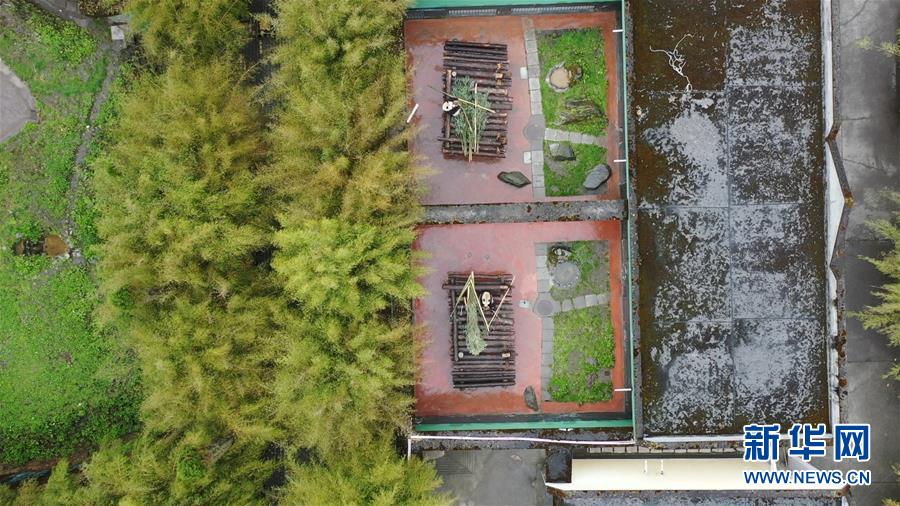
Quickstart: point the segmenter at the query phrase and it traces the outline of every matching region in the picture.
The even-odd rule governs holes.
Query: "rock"
[[[425,461],[433,461],[438,459],[444,456],[445,452],[442,450],[424,450],[422,453],[422,459]]]
[[[568,161],[575,160],[576,158],[573,148],[567,143],[551,143],[549,146],[549,154],[551,159],[558,161]]]
[[[583,69],[581,65],[575,64],[570,65],[566,65],[566,69],[568,72],[569,81],[570,85],[574,85],[576,83],[582,78],[583,74]]]
[[[498,175],[498,179],[506,183],[519,188],[529,185],[531,182],[524,174],[518,171],[514,171],[510,172],[500,172]]]
[[[586,99],[567,99],[563,107],[559,112],[557,122],[562,125],[585,121],[600,117],[602,112],[598,106],[590,100]]]
[[[528,386],[525,390],[524,395],[524,399],[527,407],[534,411],[539,411],[539,406],[538,402],[533,386]]]
[[[610,178],[611,174],[609,167],[605,164],[599,164],[588,173],[583,184],[583,187],[588,190],[596,190]]]
[[[63,238],[55,234],[51,234],[44,237],[43,248],[43,252],[47,255],[52,257],[63,256],[68,253],[69,249]]]

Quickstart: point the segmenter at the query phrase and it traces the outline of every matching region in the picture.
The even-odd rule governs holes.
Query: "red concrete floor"
[[[416,412],[418,416],[435,416],[534,413],[524,403],[524,391],[529,384],[541,396],[541,320],[532,310],[519,307],[520,300],[534,301],[537,295],[535,244],[562,241],[589,240],[609,240],[610,262],[610,302],[616,347],[616,364],[612,372],[613,388],[622,388],[625,382],[622,293],[622,275],[620,221],[606,221],[423,226],[420,230],[414,248],[429,254],[424,263],[428,269],[428,274],[419,279],[429,294],[415,301],[414,310],[416,323],[425,326],[419,338],[423,345],[416,388]],[[461,272],[495,273],[504,272],[517,276],[509,299],[514,308],[516,359],[516,382],[515,386],[459,390],[452,387],[451,374],[449,309],[447,292],[442,288],[447,272]],[[608,412],[622,412],[625,407],[625,393],[615,391],[610,401],[580,405],[573,403],[541,402],[541,413]]]
[[[408,74],[411,108],[418,102],[419,108],[412,121],[417,131],[410,148],[431,173],[424,182],[428,189],[422,203],[427,205],[516,202],[535,201],[532,187],[517,189],[498,180],[497,175],[502,171],[520,171],[532,178],[531,164],[524,164],[523,153],[531,149],[524,130],[531,116],[528,83],[518,75],[520,67],[526,66],[523,21],[531,18],[537,31],[555,29],[599,27],[604,35],[609,84],[607,97],[608,111],[612,111],[607,130],[608,163],[615,169],[613,160],[623,158],[619,149],[618,86],[619,71],[614,32],[618,15],[612,11],[569,15],[541,15],[528,17],[512,16],[410,20],[405,23],[404,34],[408,60]],[[443,42],[453,39],[507,44],[513,77],[511,93],[514,105],[509,117],[508,143],[506,157],[498,160],[482,159],[469,163],[460,158],[445,158],[440,148],[442,94],[428,87],[441,88]],[[619,199],[620,171],[614,169],[607,194],[578,197],[549,197],[543,200]]]

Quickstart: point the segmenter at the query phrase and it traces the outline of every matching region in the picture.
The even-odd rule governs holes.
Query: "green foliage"
[[[551,287],[550,292],[554,299],[561,301],[582,295],[595,294],[607,294],[609,290],[609,262],[607,244],[602,241],[576,241],[565,244],[571,249],[571,256],[567,259],[578,266],[580,274],[578,282],[574,287],[565,289],[557,286]],[[557,260],[548,254],[547,267],[552,270],[555,266]]]
[[[868,50],[875,50],[882,53],[884,55],[890,57],[900,57],[900,36],[900,28],[896,32],[897,41],[883,41],[876,44],[870,37],[866,37],[858,41],[857,44],[860,48]]]
[[[277,33],[281,42],[271,58],[279,67],[271,82],[271,95],[282,103],[272,130],[273,158],[270,174],[272,185],[283,200],[282,224],[307,218],[336,217],[375,224],[396,223],[407,225],[414,223],[417,211],[417,195],[411,157],[404,149],[410,134],[404,123],[407,108],[403,53],[397,38],[406,6],[404,1],[380,0],[365,2],[313,0],[283,0],[278,3]]]
[[[871,228],[884,238],[889,240],[893,245],[892,249],[879,259],[871,258],[867,259],[882,273],[891,280],[874,293],[882,302],[878,305],[868,307],[854,315],[860,319],[865,329],[873,329],[883,332],[888,338],[891,346],[900,346],[900,212],[895,211],[891,220],[876,220],[870,224]],[[900,380],[900,365],[895,365],[887,375],[896,380]],[[900,193],[890,193],[890,198],[895,204],[900,203]]]
[[[553,359],[549,391],[554,401],[583,403],[610,400],[612,393],[612,385],[608,382],[601,380],[601,371],[613,368],[615,361],[615,342],[609,309],[604,306],[595,306],[558,313],[553,317],[554,321]]]
[[[126,4],[126,0],[78,0],[78,7],[79,11],[88,16],[97,17],[105,17],[120,14]]]
[[[397,321],[393,325],[376,320],[346,324],[323,318],[305,321],[292,314],[286,314],[277,320],[291,323],[282,330],[282,350],[274,385],[276,419],[297,439],[293,443],[300,447],[314,448],[321,455],[348,455],[379,437],[390,437],[398,428],[407,428],[409,421],[407,411],[413,401],[408,391],[414,381],[416,348],[413,343],[411,327]]]
[[[326,504],[389,506],[410,505],[423,506],[448,504],[449,498],[431,493],[440,485],[440,480],[432,466],[417,459],[403,460],[387,443],[380,443],[370,447],[364,452],[352,454],[335,461],[332,465],[313,464],[292,466],[289,474],[290,482],[280,493],[281,504],[316,506]]]
[[[135,68],[126,62],[121,67],[111,87],[106,101],[102,104],[97,119],[92,126],[94,132],[81,173],[81,184],[77,192],[73,216],[76,246],[80,248],[87,259],[96,259],[95,247],[99,240],[96,224],[100,214],[96,206],[93,176],[94,166],[103,153],[110,147],[113,142],[111,131],[116,124],[121,113],[122,99],[130,89],[131,83],[136,77]]]
[[[65,264],[53,275],[44,274],[51,262],[45,257],[14,257],[5,247],[0,253],[0,335],[5,336],[0,349],[0,398],[3,404],[17,408],[0,410],[0,462],[18,463],[37,458],[50,458],[71,450],[77,445],[133,431],[137,423],[136,407],[140,393],[129,357],[112,343],[110,337],[93,329],[90,316],[96,302],[94,282],[83,268]]]
[[[463,152],[471,162],[473,156],[478,150],[478,144],[483,135],[487,123],[488,113],[486,109],[489,104],[488,95],[483,92],[476,92],[476,85],[471,78],[460,78],[453,83],[452,94],[460,100],[457,104],[461,110],[452,118],[456,132],[460,139]]]
[[[58,58],[53,47],[49,45],[29,26],[40,20],[41,26],[56,26],[61,22],[47,16],[26,3],[16,2],[17,13],[20,9],[28,22],[0,24],[0,56],[29,87],[36,99],[40,123],[26,125],[24,130],[0,147],[0,201],[11,213],[12,219],[0,224],[0,242],[6,242],[16,231],[18,221],[39,222],[42,230],[60,229],[67,202],[68,181],[74,168],[75,154],[85,128],[86,120],[94,95],[99,89],[105,72],[106,60],[98,54],[92,54],[75,62]]]
[[[287,297],[294,301],[277,320],[282,324],[283,357],[279,358],[274,391],[277,420],[287,428],[287,446],[310,448],[320,459],[316,464],[292,468],[280,502],[288,504],[441,504],[446,499],[429,495],[437,485],[433,469],[420,462],[402,463],[386,443],[396,431],[408,428],[416,349],[408,313],[408,299],[419,294],[411,249],[414,223],[419,212],[413,160],[405,148],[410,134],[404,123],[407,107],[403,52],[397,39],[408,2],[392,0],[355,1],[283,0],[277,2],[276,30],[280,43],[271,59],[279,66],[270,83],[269,97],[280,104],[272,130],[272,160],[266,177],[279,202],[274,268]]]
[[[207,61],[215,57],[229,56],[237,53],[250,38],[249,26],[245,23],[249,17],[249,0],[130,0],[125,8],[132,16],[132,25],[141,36],[143,48],[152,59],[160,63],[167,62],[172,56],[198,61]]]
[[[540,33],[538,37],[538,50],[541,68],[541,87],[542,109],[548,125],[593,135],[601,135],[605,132],[608,120],[606,116],[608,84],[603,35],[599,29],[589,28]],[[599,108],[601,115],[597,118],[564,125],[559,125],[560,113],[566,101],[572,99],[587,99]],[[555,92],[545,80],[551,68],[564,61],[567,67],[580,66],[583,73],[581,79],[564,92]]]
[[[588,173],[600,163],[607,163],[607,150],[600,146],[585,144],[576,144],[572,145],[577,160],[571,161],[556,161],[550,162],[549,141],[544,142],[544,154],[545,158],[544,169],[546,191],[548,196],[572,196],[586,194],[583,184]]]
[[[421,289],[416,282],[412,263],[410,245],[414,237],[413,231],[407,227],[388,231],[371,224],[330,219],[302,222],[299,226],[280,230],[274,238],[279,250],[273,262],[288,296],[302,305],[303,310],[309,313],[361,321],[389,307],[392,302],[402,302],[421,294]]]

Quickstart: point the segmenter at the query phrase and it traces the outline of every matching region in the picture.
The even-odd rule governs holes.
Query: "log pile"
[[[493,318],[489,333],[486,328],[483,321],[479,322],[486,348],[478,355],[473,355],[468,351],[466,336],[466,313],[465,304],[455,304],[468,279],[469,273],[449,273],[447,283],[442,286],[449,292],[451,335],[452,380],[454,388],[461,389],[515,385],[515,342],[513,309],[510,296],[500,305],[501,300],[511,285],[513,278],[507,274],[493,275],[475,274],[475,286],[479,298],[485,290],[492,294],[492,302],[487,308],[483,308],[485,318],[489,321]]]
[[[512,81],[507,46],[503,44],[480,43],[459,41],[447,41],[444,46],[443,63],[444,67],[443,84],[445,93],[451,94],[454,80],[467,77],[478,85],[478,91],[488,94],[489,108],[495,112],[489,114],[486,129],[478,144],[478,150],[474,156],[501,158],[505,157],[507,141],[508,115],[512,107],[512,98],[510,92]],[[444,114],[444,119],[441,140],[443,153],[455,156],[464,156],[461,143],[449,114]]]

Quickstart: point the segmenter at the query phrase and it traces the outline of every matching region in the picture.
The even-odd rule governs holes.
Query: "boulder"
[[[539,411],[539,406],[538,402],[533,386],[528,386],[524,392],[524,398],[526,406],[530,409],[534,411]]]
[[[594,168],[586,175],[583,187],[588,190],[596,190],[610,178],[611,174],[610,168],[605,164],[601,163]]]
[[[549,155],[551,159],[558,161],[568,161],[575,160],[576,158],[573,148],[567,143],[551,143],[549,146]]]
[[[497,178],[503,182],[519,188],[529,185],[531,182],[524,174],[518,171],[513,171],[509,172],[500,172]]]

